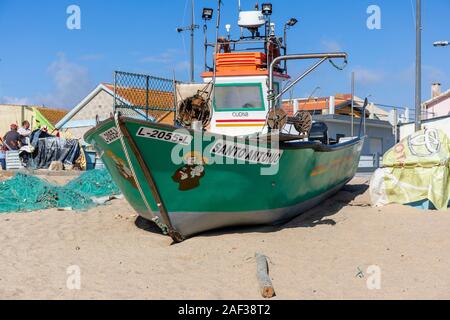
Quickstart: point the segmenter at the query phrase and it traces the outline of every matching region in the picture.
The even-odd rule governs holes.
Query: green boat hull
[[[318,204],[335,193],[353,178],[357,170],[363,143],[363,139],[356,139],[347,143],[330,147],[316,143],[304,142],[279,143],[278,149],[279,153],[269,153],[273,146],[267,146],[267,156],[259,157],[248,151],[256,146],[252,141],[241,142],[247,146],[247,154],[242,150],[241,156],[236,152],[227,153],[226,145],[224,137],[205,133],[207,139],[196,137],[194,131],[186,131],[178,136],[177,128],[129,118],[120,118],[121,125],[117,127],[114,118],[104,122],[86,134],[85,140],[94,145],[101,154],[106,167],[130,204],[143,217],[150,220],[157,219],[167,225],[167,217],[174,229],[185,238],[204,232],[220,228],[239,226],[279,224],[295,217]],[[187,158],[197,162],[180,163],[174,160],[174,147],[183,148],[192,148],[196,146]],[[159,137],[153,133],[161,133]],[[160,198],[155,197],[155,192]]]

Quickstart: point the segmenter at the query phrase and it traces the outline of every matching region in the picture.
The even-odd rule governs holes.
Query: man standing
[[[18,132],[18,127],[16,124],[12,124],[10,127],[11,130],[4,136],[3,140],[7,150],[12,151],[16,151],[20,149],[21,145],[21,136]]]
[[[30,128],[31,126],[29,122],[28,121],[24,121],[22,124],[22,126],[18,131],[19,135],[20,133],[22,145],[27,145],[27,138],[30,138],[32,132]]]

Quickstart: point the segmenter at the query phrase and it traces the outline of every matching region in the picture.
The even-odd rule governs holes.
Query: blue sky
[[[39,0],[0,0],[0,102],[27,104],[42,104],[58,108],[71,108],[84,97],[100,82],[111,82],[113,70],[120,70],[172,77],[174,70],[178,79],[188,80],[189,38],[176,33],[175,27],[189,23],[189,13],[185,11],[186,0],[159,1],[143,0]],[[345,71],[338,71],[326,63],[318,71],[302,82],[295,92],[296,96],[309,96],[316,86],[322,87],[317,95],[324,96],[350,92],[350,73],[355,70],[357,77],[356,94],[363,97],[370,95],[378,103],[400,106],[414,106],[415,25],[412,0],[348,0],[298,1],[274,0],[274,20],[280,32],[284,22],[292,16],[301,20],[289,34],[290,53],[317,52],[335,50],[349,52],[350,62]],[[423,18],[424,67],[423,90],[424,101],[430,97],[430,87],[433,82],[442,82],[444,89],[450,88],[450,64],[448,60],[450,48],[433,48],[432,43],[437,40],[450,40],[450,0],[425,0]],[[222,24],[231,23],[234,34],[238,34],[237,21],[237,0],[224,0]],[[81,30],[67,30],[67,7],[74,4],[81,8]],[[368,15],[366,11],[369,5],[378,5],[381,9],[381,30],[369,30],[366,25]],[[197,52],[196,66],[197,76],[202,70],[203,61],[202,46],[202,32],[198,31],[196,36]],[[203,6],[215,7],[216,0],[196,0],[198,19]],[[306,64],[295,64],[289,68],[293,77],[305,68]],[[243,9],[252,9],[256,0],[242,0]],[[221,31],[225,33],[223,25]]]

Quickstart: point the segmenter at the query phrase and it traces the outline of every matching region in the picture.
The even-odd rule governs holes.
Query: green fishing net
[[[88,171],[76,179],[68,183],[65,187],[68,189],[81,193],[90,197],[104,197],[113,195],[117,195],[121,193],[117,185],[113,182],[111,177],[107,170],[92,170]]]
[[[57,186],[37,177],[20,173],[10,179],[0,183],[0,213],[19,212],[26,212],[56,208],[68,208],[79,211],[87,210],[97,205],[92,198],[111,196],[120,194],[120,191],[112,180],[108,172],[104,170],[93,170],[85,173],[65,186]]]

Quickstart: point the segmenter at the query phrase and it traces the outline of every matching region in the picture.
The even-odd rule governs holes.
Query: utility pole
[[[354,110],[355,92],[355,72],[352,72],[351,89],[351,94],[352,98],[351,105],[351,137],[354,137]]]
[[[417,132],[422,129],[421,123],[422,119],[422,61],[421,57],[422,51],[422,32],[421,9],[421,0],[416,0],[416,87],[415,106],[416,110],[415,119],[415,131]]]
[[[191,49],[190,47],[191,54],[190,61],[191,59],[190,68],[190,78],[191,84],[195,82],[195,51],[194,53],[195,47],[194,49],[195,43],[195,29],[199,29],[199,25],[195,25],[195,1],[193,0],[191,2],[191,25],[184,27],[177,28],[177,32],[180,33],[186,31],[190,31],[191,33]]]

